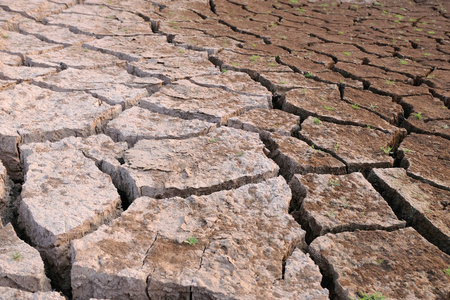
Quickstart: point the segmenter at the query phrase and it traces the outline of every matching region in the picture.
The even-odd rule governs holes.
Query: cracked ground
[[[388,299],[450,299],[450,2],[445,0],[322,0],[0,0],[0,1],[0,299]]]

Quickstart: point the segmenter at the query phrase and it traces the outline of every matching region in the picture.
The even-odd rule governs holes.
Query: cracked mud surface
[[[386,299],[450,299],[450,2],[443,0],[338,0],[334,1],[278,0],[167,0],[155,1],[133,0],[7,0],[0,3],[0,299],[360,299],[371,296]]]

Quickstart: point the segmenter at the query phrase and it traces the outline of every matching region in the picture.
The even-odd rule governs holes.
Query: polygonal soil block
[[[31,144],[23,146],[21,155],[25,170],[25,182],[22,190],[18,221],[20,226],[26,233],[32,242],[40,252],[54,276],[55,284],[66,292],[70,287],[70,255],[69,251],[70,241],[83,236],[119,214],[120,210],[121,199],[110,177],[99,170],[94,159],[88,159],[89,151],[85,152],[75,147],[70,147],[70,140],[56,143]]]
[[[324,149],[333,154],[346,164],[349,172],[364,171],[377,167],[392,167],[394,162],[393,158],[389,156],[389,152],[394,148],[398,137],[395,134],[385,133],[379,130],[363,127],[330,123],[321,121],[312,117],[310,117],[302,123],[302,129],[298,134],[303,138],[320,149]]]
[[[105,124],[121,112],[121,106],[111,106],[84,92],[56,92],[27,84],[20,84],[11,89],[0,92],[0,158],[8,170],[9,176],[13,179],[22,179],[22,171],[19,162],[19,145],[35,142],[56,141],[69,136],[87,136],[98,133],[103,129]]]
[[[33,248],[18,238],[14,229],[10,223],[1,229],[0,227],[0,286],[20,289],[31,292],[44,291],[51,291],[50,280],[45,276],[44,264],[37,250]],[[2,298],[1,293],[0,298]]]
[[[217,124],[199,120],[186,120],[157,113],[138,107],[133,107],[124,111],[116,118],[107,124],[105,131],[106,134],[113,138],[114,141],[118,142],[122,141],[127,143],[131,147],[138,141],[144,139],[156,140],[161,139],[183,139],[206,134],[216,128]]]
[[[304,297],[311,299],[327,299],[328,291],[320,286],[320,273],[309,257],[300,250],[304,245],[304,232],[287,212],[291,195],[285,180],[280,177],[256,184],[245,185],[235,190],[221,191],[205,196],[191,196],[185,199],[178,197],[160,200],[144,197],[136,199],[121,217],[84,238],[73,241],[71,250],[73,254],[72,283],[74,299],[86,299],[90,297],[124,299],[222,299],[297,299]],[[287,262],[283,272],[283,261]]]
[[[390,204],[396,212],[420,233],[428,240],[437,246],[443,251],[450,255],[450,191],[438,188],[414,179],[408,176],[406,170],[402,168],[395,168],[391,169],[373,169],[367,179],[381,192],[383,196]]]
[[[310,146],[305,142],[297,138],[283,135],[276,133],[272,133],[268,136],[267,143],[271,152],[269,157],[273,159],[280,167],[280,174],[289,180],[295,174],[317,173],[346,174],[346,168],[345,164],[335,158],[330,154]]]
[[[401,166],[405,168],[410,176],[425,181],[430,184],[431,184],[450,191],[450,177],[448,173],[450,169],[450,155],[449,151],[450,147],[450,140],[435,136],[412,133],[404,139],[399,148],[398,156],[401,160]]]
[[[293,191],[293,200],[298,211],[295,213],[304,228],[309,228],[311,232],[310,239],[323,235],[329,232],[335,233],[344,231],[385,229],[386,230],[393,230],[404,227],[406,222],[398,220],[394,213],[387,203],[370,184],[361,173],[354,173],[343,175],[315,174],[295,175],[291,181],[290,186]]]
[[[359,231],[334,234],[329,233],[314,240],[309,247],[309,252],[322,269],[324,273],[334,281],[335,291],[339,299],[360,299],[363,293],[369,296],[376,294],[381,295],[388,299],[449,299],[450,293],[450,277],[444,271],[450,267],[450,256],[442,252],[438,248],[427,241],[411,227],[390,232],[378,230],[374,231]]]
[[[275,163],[264,155],[263,151],[264,145],[259,139],[258,134],[230,128],[221,127],[206,135],[182,140],[175,139],[155,140],[141,140],[132,148],[125,152],[125,163],[120,167],[122,180],[121,188],[127,192],[130,199],[135,199],[140,196],[148,196],[158,198],[207,194],[224,189],[236,188],[242,185],[267,179],[277,175],[279,168]]]
[[[271,101],[264,95],[255,95],[238,92],[220,87],[208,87],[196,84],[187,80],[180,80],[165,86],[149,97],[141,99],[140,106],[156,112],[186,119],[198,119],[222,125],[227,124],[228,119],[232,117],[254,108],[271,108]]]

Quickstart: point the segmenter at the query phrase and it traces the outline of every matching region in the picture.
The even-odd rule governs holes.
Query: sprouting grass
[[[386,154],[390,154],[393,148],[391,147],[381,147],[380,149]]]
[[[187,239],[183,242],[187,243],[192,246],[192,245],[196,245],[194,244],[198,243],[198,239],[193,236],[191,237],[187,237]]]

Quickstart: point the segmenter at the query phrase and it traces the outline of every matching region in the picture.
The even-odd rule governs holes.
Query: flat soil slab
[[[242,72],[231,71],[227,71],[203,76],[198,76],[191,79],[191,82],[204,87],[213,88],[220,88],[225,90],[234,92],[240,94],[252,96],[265,97],[270,102],[272,98],[272,94],[267,90],[268,89],[259,83],[255,81],[247,74]]]
[[[392,124],[398,124],[404,117],[404,112],[401,105],[393,102],[392,97],[379,95],[366,90],[361,90],[350,88],[345,88],[344,93],[344,100],[351,104],[355,104],[379,116],[387,121]]]
[[[370,80],[369,90],[376,93],[383,95],[387,95],[393,97],[397,100],[403,97],[412,96],[425,95],[429,94],[429,88],[425,86],[416,86],[392,79],[384,79],[376,78]]]
[[[279,168],[275,163],[264,155],[263,150],[264,146],[257,134],[235,129],[222,127],[204,136],[196,137],[183,140],[168,139],[164,140],[141,140],[132,148],[125,153],[125,164],[121,166],[124,190],[128,190],[129,198],[134,199],[140,196],[148,196],[158,198],[206,194],[225,189],[236,188],[242,185],[267,179],[277,175]]]
[[[22,58],[18,55],[12,55],[4,52],[0,52],[0,62],[5,65],[14,66],[22,66]]]
[[[0,63],[1,67],[0,72],[0,77],[8,80],[12,80],[20,82],[25,81],[29,81],[37,77],[42,76],[48,75],[56,73],[57,69],[55,68],[27,67],[29,66],[15,66],[1,65]]]
[[[1,5],[6,8],[7,11],[19,12],[32,19],[36,19],[40,21],[47,15],[60,13],[60,12],[68,7],[64,4],[66,3],[69,4],[69,1],[72,1],[72,4],[74,4],[72,0],[58,1],[60,2],[54,2],[42,0],[38,1],[31,1],[33,2],[25,1],[15,1],[11,3]]]
[[[394,160],[385,151],[389,152],[389,147],[393,146],[398,138],[394,134],[384,133],[378,130],[371,129],[364,127],[336,124],[325,122],[310,117],[302,123],[302,129],[298,134],[310,143],[315,145],[320,149],[324,149],[343,160],[348,168],[348,172],[360,171],[378,167],[392,167]]]
[[[72,283],[74,299],[130,297],[134,299],[144,299],[148,297],[158,299],[171,298],[182,299],[191,297],[195,299],[298,299],[302,297],[313,299],[328,299],[328,291],[320,286],[321,275],[311,259],[300,250],[304,245],[304,232],[288,213],[288,208],[291,197],[290,190],[283,178],[279,177],[257,184],[249,184],[234,190],[222,191],[205,196],[192,196],[185,199],[177,197],[161,200],[144,197],[136,199],[124,214],[109,226],[103,226],[93,233],[73,242],[71,250],[73,254]]]
[[[34,36],[26,35],[21,34],[16,32],[9,31],[7,32],[3,32],[1,36],[6,37],[2,39],[2,51],[7,53],[17,55],[23,58],[27,55],[38,54],[46,52],[58,50],[63,48],[63,45],[49,43],[42,41]]]
[[[271,152],[269,156],[271,158],[280,166],[280,174],[289,180],[295,174],[319,173],[346,174],[346,168],[345,164],[335,158],[330,154],[310,146],[305,142],[297,138],[283,135],[276,133],[271,133],[267,138],[267,143]]]
[[[21,168],[19,164],[19,158],[18,145],[34,142],[55,141],[70,136],[88,136],[100,132],[106,123],[121,113],[121,106],[111,106],[84,92],[56,92],[27,84],[20,84],[11,89],[0,92],[0,156],[9,172],[9,176],[14,179],[21,179]]]
[[[411,60],[407,59],[402,59],[394,57],[384,57],[386,58],[372,59],[369,63],[369,65],[381,68],[387,71],[396,72],[401,73],[410,77],[424,77],[430,72],[430,68],[424,66]]]
[[[145,35],[129,37],[125,36],[117,37],[106,37],[101,39],[97,39],[84,43],[83,46],[88,49],[110,54],[127,61],[140,61],[149,59],[168,58],[187,58],[190,56],[206,56],[200,52],[191,51],[181,47],[177,47],[167,42],[167,37],[162,35]]]
[[[272,109],[252,109],[236,117],[233,117],[228,120],[228,126],[240,129],[259,133],[263,138],[267,138],[270,132],[275,132],[282,135],[289,136],[296,134],[300,127],[300,117],[280,110]]]
[[[83,149],[78,149],[74,146],[82,138],[72,138],[53,143],[40,143],[25,145],[21,147],[21,157],[25,170],[25,182],[22,188],[18,222],[49,265],[51,270],[57,277],[57,282],[63,290],[68,289],[70,274],[70,261],[69,246],[71,240],[78,238],[92,231],[105,222],[115,217],[120,211],[121,199],[110,177],[99,170],[94,159],[89,158],[89,152],[84,153]],[[96,139],[100,145],[106,141],[100,135],[91,138]],[[97,146],[97,151],[102,146]]]
[[[115,65],[114,67],[103,68],[100,70],[86,70],[70,68],[59,73],[39,78],[33,81],[34,84],[57,91],[83,91],[88,92],[101,100],[113,105],[119,104],[126,108],[136,105],[142,97],[149,95],[147,90],[153,90],[158,88],[164,81],[154,77],[142,78],[131,75],[124,69]]]
[[[362,126],[370,126],[388,132],[398,132],[400,129],[390,124],[385,120],[369,111],[360,107],[356,104],[353,105],[341,100],[337,86],[335,90],[323,90],[301,89],[295,89],[287,92],[285,101],[283,105],[283,110],[299,115],[305,120],[308,116],[313,116],[326,121],[349,125]]]
[[[318,238],[312,242],[309,248],[311,255],[324,271],[328,275],[332,277],[335,285],[335,292],[340,299],[358,299],[362,298],[361,292],[369,296],[379,293],[387,299],[447,299],[450,292],[450,277],[443,272],[450,266],[450,256],[442,252],[438,248],[427,241],[412,228],[405,228],[393,232],[383,231],[360,231],[326,235]]]
[[[21,289],[32,292],[41,291],[51,291],[50,280],[45,276],[44,264],[38,251],[18,238],[10,222],[4,227],[0,229],[0,238],[1,242],[0,247],[0,286]]]
[[[317,174],[295,175],[290,182],[290,186],[293,191],[294,197],[293,201],[298,208],[297,214],[303,227],[311,229],[311,239],[324,235],[330,232],[335,233],[347,231],[364,230],[386,230],[391,231],[396,229],[405,227],[406,222],[398,220],[394,213],[388,204],[383,198],[371,185],[364,177],[361,173],[356,172],[349,174],[341,175]]]
[[[208,59],[206,53],[199,52],[195,52],[188,57],[181,53],[179,57],[167,57],[152,59],[147,59],[136,62],[132,62],[128,63],[128,71],[135,75],[142,77],[152,77],[160,79],[167,83],[196,76],[202,76],[220,73],[220,72]],[[182,53],[187,52],[187,50],[178,50]]]
[[[10,299],[33,300],[65,300],[66,298],[61,294],[57,292],[37,292],[33,293],[24,291],[23,290],[5,287],[0,287],[0,295],[2,295],[2,299]]]
[[[111,55],[95,51],[89,50],[78,45],[75,45],[56,51],[33,55],[27,55],[25,61],[26,65],[36,67],[50,67],[60,69],[72,68],[83,69],[93,69],[114,66],[121,63],[119,59]]]
[[[198,119],[222,125],[227,124],[229,118],[240,114],[247,110],[255,108],[271,108],[271,103],[266,96],[252,95],[248,95],[232,91],[219,87],[215,88],[211,88],[199,85],[187,80],[181,80],[165,86],[149,97],[141,99],[140,106],[148,109],[152,111],[186,119]]]
[[[252,78],[256,78],[259,73],[266,72],[288,72],[292,71],[289,67],[284,65],[278,64],[273,56],[266,56],[243,54],[232,51],[227,50],[223,50],[212,57],[212,61],[216,63],[223,69],[241,71],[248,73]]]
[[[144,139],[183,139],[206,134],[216,128],[217,124],[199,120],[186,120],[157,113],[138,107],[133,107],[124,111],[116,118],[107,124],[105,131],[115,142],[127,142],[131,148],[137,141]]]
[[[450,178],[447,173],[450,169],[450,156],[449,158],[450,141],[440,137],[435,136],[412,133],[406,137],[400,145],[398,154],[400,159],[402,159],[401,163],[402,167],[406,168],[409,175],[413,176],[415,178],[423,180],[431,184],[445,189],[450,190]]]
[[[421,96],[403,97],[400,102],[408,111],[411,115],[404,121],[405,122],[401,125],[410,131],[441,136],[450,140],[450,111],[439,98],[433,98],[430,94]]]
[[[19,23],[18,27],[20,33],[29,35],[33,35],[41,40],[46,41],[50,43],[61,44],[65,46],[80,45],[85,42],[95,39],[95,36],[89,36],[80,34],[76,34],[72,32],[68,28],[57,26],[44,25],[38,22],[27,19]]]
[[[98,37],[113,36],[153,35],[150,24],[136,14],[131,13],[124,10],[118,11],[102,5],[97,6],[91,5],[77,5],[65,10],[63,13],[46,17],[44,20],[44,24],[60,26],[70,28],[72,32],[80,34],[93,35]]]
[[[398,211],[402,218],[408,221],[408,225],[412,226],[428,240],[437,246],[443,251],[450,255],[450,191],[437,188],[409,177],[404,169],[400,168],[392,169],[373,169],[368,178],[378,190],[382,191],[383,197],[389,201],[394,210]]]
[[[337,89],[336,85],[319,82],[314,80],[310,78],[306,78],[303,74],[296,73],[292,72],[265,72],[260,74],[259,80],[264,86],[268,87],[271,92],[276,93],[274,92],[282,93],[292,89],[316,89],[320,90],[327,89]]]

